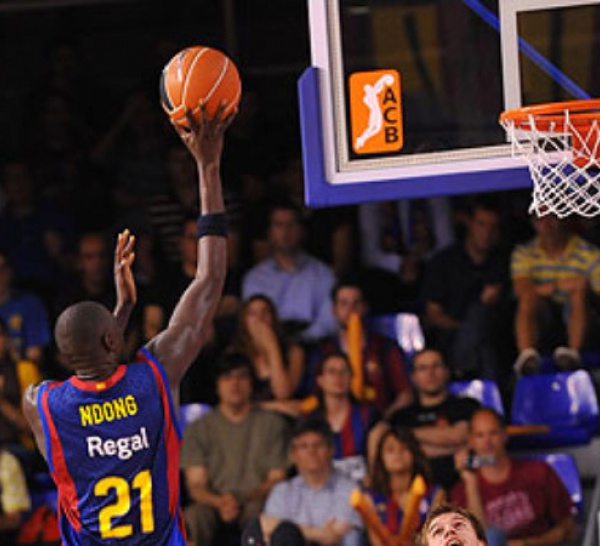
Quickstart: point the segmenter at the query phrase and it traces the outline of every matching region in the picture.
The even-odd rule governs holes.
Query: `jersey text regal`
[[[116,439],[103,439],[98,436],[94,436],[86,438],[89,458],[97,456],[104,457],[116,456],[121,460],[128,460],[135,452],[150,448],[146,428],[142,427],[137,434],[128,437],[124,437]]]

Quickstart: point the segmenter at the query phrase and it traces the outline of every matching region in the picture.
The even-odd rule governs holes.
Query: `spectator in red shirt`
[[[455,461],[462,480],[452,490],[452,501],[458,505],[469,508],[487,529],[499,529],[507,535],[509,546],[562,545],[569,540],[574,530],[573,504],[562,482],[549,465],[542,461],[511,458],[506,450],[507,435],[502,417],[490,408],[481,408],[474,413],[469,424],[469,445],[473,454],[487,457],[489,464],[472,470],[466,462],[470,452],[463,450],[455,455]]]

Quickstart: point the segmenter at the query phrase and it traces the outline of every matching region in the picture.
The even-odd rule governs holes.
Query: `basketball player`
[[[430,511],[419,535],[418,546],[487,546],[485,532],[481,524],[474,515],[467,511],[444,503]]]
[[[117,285],[118,301],[114,314],[95,302],[82,302],[69,307],[59,316],[55,328],[56,341],[65,363],[75,374],[66,382],[48,382],[32,387],[25,393],[23,407],[58,489],[61,534],[64,546],[102,544],[185,546],[186,540],[179,505],[179,458],[180,430],[177,422],[178,390],[181,379],[203,344],[221,294],[226,270],[226,226],[219,169],[224,133],[233,116],[222,119],[223,105],[211,119],[203,109],[197,124],[188,113],[191,131],[176,129],[197,163],[201,212],[198,222],[198,261],[196,275],[178,302],[167,327],[141,349],[133,363],[124,366],[117,363],[126,323],[137,296],[131,269],[134,257],[134,240],[127,231],[119,235],[115,255],[115,281]]]

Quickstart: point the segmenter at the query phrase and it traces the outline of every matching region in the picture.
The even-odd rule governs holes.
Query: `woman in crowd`
[[[373,509],[390,534],[395,537],[403,536],[408,544],[412,544],[416,532],[422,525],[430,509],[439,505],[446,500],[444,490],[431,482],[431,472],[426,458],[412,431],[405,428],[391,428],[382,436],[377,448],[370,477],[370,488],[367,492]],[[413,481],[423,479],[425,486],[424,494],[415,499]],[[367,526],[371,546],[383,546],[382,540]],[[405,533],[405,528],[409,529],[408,537]],[[404,521],[408,518],[412,519],[410,523]]]
[[[334,466],[355,480],[362,480],[366,474],[366,460],[369,449],[368,436],[371,429],[381,416],[373,404],[356,402],[350,391],[352,372],[350,362],[344,353],[332,353],[325,358],[319,367],[316,379],[319,391],[316,402],[317,406],[312,412],[320,415],[327,421],[334,434]]]
[[[300,344],[287,342],[283,334],[275,306],[271,300],[265,295],[254,295],[244,302],[240,312],[237,335],[232,345],[232,349],[247,354],[252,361],[255,378],[254,397],[258,401],[285,400],[291,398],[297,389],[304,372],[305,360],[304,351]]]

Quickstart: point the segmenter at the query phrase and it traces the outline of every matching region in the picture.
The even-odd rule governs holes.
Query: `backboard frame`
[[[524,159],[511,157],[511,146],[506,143],[467,149],[370,159],[353,159],[348,156],[347,132],[344,99],[344,85],[339,6],[339,0],[308,0],[312,65],[304,72],[298,83],[305,185],[305,201],[308,206],[329,206],[373,201],[461,194],[532,187],[532,183]],[[502,28],[507,25],[514,31],[499,39],[502,51],[503,67],[506,62],[511,74],[517,73],[517,78],[511,85],[504,83],[505,107],[520,107],[519,42],[516,32],[518,12],[530,10],[565,7],[594,3],[589,0],[499,0]]]

